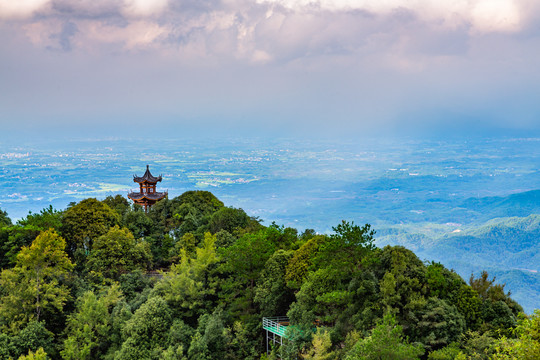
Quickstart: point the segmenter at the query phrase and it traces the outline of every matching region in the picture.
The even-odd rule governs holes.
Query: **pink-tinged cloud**
[[[382,125],[451,122],[456,118],[480,121],[499,126],[535,127],[538,123],[539,106],[533,95],[540,90],[540,72],[537,65],[540,54],[540,4],[532,0],[163,0],[0,0],[0,75],[4,85],[0,90],[0,119],[18,116],[29,118],[44,116],[70,118],[116,117],[121,118],[155,116],[170,119],[205,119],[224,118],[228,122],[251,125],[258,123],[249,119],[259,117],[261,122],[294,123],[301,127],[323,126],[328,123]],[[24,106],[29,98],[33,106]]]

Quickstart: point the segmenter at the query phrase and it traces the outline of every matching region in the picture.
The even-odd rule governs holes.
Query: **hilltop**
[[[13,224],[4,212],[0,220],[0,255],[2,270],[0,277],[0,359],[25,355],[69,359],[252,359],[267,358],[342,359],[373,358],[382,353],[388,358],[446,358],[511,354],[519,357],[531,349],[525,336],[539,319],[538,313],[529,320],[521,317],[522,308],[510,295],[504,285],[485,272],[467,281],[438,262],[420,260],[415,253],[402,246],[377,246],[372,226],[343,221],[334,225],[330,234],[318,234],[310,228],[302,231],[273,224],[266,226],[240,208],[228,207],[209,191],[188,191],[177,197],[160,201],[146,213],[119,195],[99,201],[89,197],[61,211],[48,207]],[[262,317],[287,316],[291,324],[284,346],[267,355],[262,326]],[[522,220],[507,220],[506,224],[527,234],[537,228],[538,216]],[[493,238],[497,234],[511,234],[498,221],[488,229],[469,233],[463,236]],[[522,244],[523,257],[530,249],[527,244]],[[517,337],[509,343],[504,336]]]
[[[416,226],[390,227],[378,234],[378,245],[399,244],[412,248],[421,258],[439,261],[455,270],[466,279],[472,274],[479,274],[483,269],[495,276],[511,290],[514,298],[522,304],[528,313],[539,307],[540,291],[540,242],[540,215],[533,214],[525,217],[506,217],[492,219],[480,225],[463,226],[459,224],[438,225],[429,223]],[[493,203],[508,205],[505,209],[502,205],[499,211],[504,214],[526,214],[530,210],[524,205],[537,203],[528,197],[518,194],[509,198],[490,199],[481,203],[490,208]],[[540,192],[531,192],[532,197]],[[478,205],[478,209],[482,209],[482,205]]]

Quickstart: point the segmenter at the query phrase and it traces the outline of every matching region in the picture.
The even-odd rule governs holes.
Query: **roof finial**
[[[149,170],[149,165],[147,163],[147,170]]]

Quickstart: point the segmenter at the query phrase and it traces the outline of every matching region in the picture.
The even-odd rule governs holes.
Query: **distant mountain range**
[[[467,279],[473,273],[477,276],[481,270],[487,270],[491,276],[496,276],[499,283],[506,283],[506,289],[511,291],[515,299],[530,313],[534,309],[540,307],[540,189],[502,197],[490,197],[478,199],[469,199],[463,202],[463,208],[475,215],[477,219],[492,219],[480,224],[474,223],[464,226],[457,224],[440,225],[427,223],[404,226],[393,226],[381,229],[378,234],[378,245],[401,244],[412,249],[422,258],[440,261]]]
[[[530,215],[528,214],[540,213],[540,190],[533,190],[514,194],[504,197],[497,196],[493,197],[471,198],[463,202],[462,207],[474,213],[475,216],[480,220],[486,221],[492,218],[507,217],[522,217]]]

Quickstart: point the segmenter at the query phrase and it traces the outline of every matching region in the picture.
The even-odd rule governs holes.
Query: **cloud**
[[[168,0],[125,0],[124,5],[123,12],[129,16],[139,16],[141,17],[157,15],[163,13],[167,8],[168,4]]]
[[[283,125],[291,120],[308,128],[314,123],[325,124],[330,118],[338,124],[341,119],[378,126],[405,118],[410,122],[429,117],[448,119],[437,112],[475,113],[504,122],[519,113],[521,123],[533,124],[538,106],[531,95],[539,92],[540,74],[535,61],[540,55],[540,5],[534,0],[256,0],[78,0],[20,1],[20,7],[13,7],[14,1],[0,0],[0,49],[0,78],[10,80],[11,87],[0,88],[0,113],[30,113],[24,105],[31,98],[35,116],[49,112],[58,117],[74,114],[92,114],[103,119],[102,112],[124,117],[161,116],[172,118],[223,118],[241,123],[252,116]]]
[[[441,42],[449,40],[452,45],[440,50],[447,55],[465,48],[469,38],[488,33],[515,33],[526,27],[531,20],[526,11],[531,7],[531,1],[521,0],[282,0],[259,0],[255,2],[246,0],[186,0],[170,2],[166,0],[23,0],[16,2],[9,0],[0,0],[1,15],[5,18],[22,21],[21,28],[45,30],[48,34],[58,34],[58,28],[68,22],[80,30],[70,35],[69,46],[65,37],[53,37],[61,48],[75,46],[94,47],[93,51],[99,51],[100,44],[107,46],[113,39],[129,51],[150,48],[168,53],[197,48],[202,56],[223,56],[257,62],[284,61],[305,57],[349,54],[372,50],[373,42],[393,43],[403,50],[421,51],[423,45],[417,45],[415,39],[420,35],[421,42],[434,44],[438,41],[426,39],[440,34]],[[39,43],[43,37],[29,33],[35,44],[44,48],[52,48],[49,40]],[[434,35],[427,36],[419,32],[420,29]]]
[[[11,0],[0,0],[0,19],[21,19],[30,17],[37,11],[46,7],[52,0],[19,0],[15,1]]]
[[[71,39],[78,32],[78,28],[76,24],[68,21],[69,22],[64,23],[61,30],[58,34],[52,34],[50,39],[57,39],[60,46],[62,50],[66,52],[72,50],[72,46]]]

